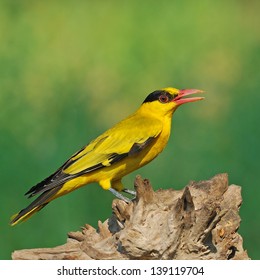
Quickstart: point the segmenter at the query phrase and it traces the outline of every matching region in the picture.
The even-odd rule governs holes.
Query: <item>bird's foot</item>
[[[136,191],[131,190],[127,189],[123,189],[122,192],[124,192],[133,196],[136,197]]]
[[[108,190],[112,192],[112,194],[113,194],[118,198],[126,202],[127,203],[131,202],[131,199],[128,198],[124,196],[120,193],[114,189],[112,188],[111,188]]]

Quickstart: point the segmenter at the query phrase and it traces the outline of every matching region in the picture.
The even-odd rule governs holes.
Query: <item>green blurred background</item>
[[[174,115],[172,136],[166,149],[154,162],[124,178],[124,184],[131,188],[136,174],[150,179],[154,188],[182,188],[191,180],[203,180],[222,172],[228,172],[230,182],[242,186],[243,203],[240,212],[242,220],[239,231],[244,239],[244,246],[252,259],[260,259],[260,235],[259,138],[260,38],[259,1],[134,1],[4,1],[0,0],[0,109],[1,159],[0,236],[0,259],[10,259],[11,251],[25,248],[50,247],[66,243],[66,232],[79,230],[86,222],[96,227],[98,219],[103,221],[111,215],[112,193],[103,191],[97,184],[92,184],[54,202],[26,222],[14,227],[8,225],[9,217],[29,203],[23,195],[30,187],[54,171],[72,154],[99,134],[121,119],[134,111],[151,91],[168,86],[180,88],[198,88],[208,91],[205,101],[182,106]]]

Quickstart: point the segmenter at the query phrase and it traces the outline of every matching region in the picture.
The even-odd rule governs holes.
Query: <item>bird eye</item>
[[[165,103],[169,102],[169,97],[166,95],[164,94],[159,96],[159,100],[161,103]]]

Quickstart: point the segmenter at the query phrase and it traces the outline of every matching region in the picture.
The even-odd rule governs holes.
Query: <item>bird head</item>
[[[141,107],[145,107],[152,113],[166,115],[171,114],[181,105],[186,103],[198,101],[204,99],[203,97],[192,97],[186,98],[186,96],[198,93],[202,93],[203,91],[202,90],[194,89],[181,89],[181,90],[174,88],[169,87],[158,90],[157,90],[149,94],[144,101]]]

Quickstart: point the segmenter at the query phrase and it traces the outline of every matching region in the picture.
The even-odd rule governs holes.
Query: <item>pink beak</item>
[[[184,98],[183,97],[194,94],[199,93],[203,93],[204,91],[196,89],[183,89],[178,91],[180,92],[179,93],[177,97],[172,100],[178,105],[181,105],[186,103],[198,101],[204,99],[204,97],[200,97]]]

